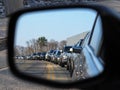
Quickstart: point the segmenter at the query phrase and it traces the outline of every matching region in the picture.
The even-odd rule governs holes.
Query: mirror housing
[[[68,83],[64,83],[48,80],[42,78],[32,77],[21,72],[16,68],[15,62],[13,58],[14,56],[14,42],[15,34],[15,30],[17,23],[16,23],[20,16],[26,13],[37,11],[54,10],[52,9],[58,10],[56,9],[73,8],[87,8],[95,10],[98,12],[102,19],[103,24],[102,27],[103,25],[103,30],[107,29],[106,30],[105,34],[106,33],[108,29],[109,31],[110,32],[115,31],[119,26],[118,22],[119,23],[120,22],[119,15],[113,12],[107,8],[99,5],[94,5],[86,3],[80,3],[82,4],[78,4],[66,5],[67,6],[62,5],[47,7],[36,8],[32,9],[32,8],[30,9],[22,10],[15,13],[11,15],[10,22],[9,21],[8,36],[8,61],[10,69],[13,74],[19,78],[32,82],[41,84],[46,85],[53,87],[62,88],[84,88],[93,86],[100,83],[101,82],[105,79],[106,72],[107,74],[109,70],[108,68],[107,70],[107,65],[108,63],[106,62],[106,67],[104,71],[107,71],[95,77],[91,78],[81,81],[72,82]],[[80,49],[72,49],[74,50],[69,50],[72,51],[80,52]],[[111,58],[107,57],[107,58],[105,56],[105,59],[110,59],[109,61],[114,61]],[[117,23],[118,24],[111,25],[107,25],[114,22],[113,21]],[[111,43],[107,44],[105,42],[106,46],[110,47]],[[106,41],[108,38],[106,34],[105,39]],[[116,40],[115,37],[114,39],[110,39],[112,40]],[[114,30],[112,30],[110,29],[114,28]],[[105,60],[107,61],[109,60]],[[113,70],[115,70],[114,68]],[[108,75],[110,75],[109,73]]]

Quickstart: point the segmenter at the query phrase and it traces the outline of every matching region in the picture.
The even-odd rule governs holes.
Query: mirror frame
[[[33,77],[25,74],[19,71],[16,67],[15,62],[13,56],[14,58],[14,45],[15,35],[15,31],[16,23],[18,19],[22,14],[31,12],[40,11],[55,10],[62,9],[79,8],[83,8],[92,9],[98,12],[98,13],[101,17],[103,25],[101,26],[103,26],[103,30],[106,29],[108,29],[108,27],[106,27],[106,22],[108,21],[110,22],[114,20],[118,20],[119,19],[115,17],[118,17],[118,15],[106,7],[96,4],[86,3],[85,3],[78,3],[80,4],[63,5],[50,6],[34,8],[27,9],[23,10],[19,10],[19,11],[14,13],[14,14],[9,15],[10,17],[10,19],[8,29],[9,29],[8,34],[8,38],[6,39],[8,39],[7,43],[8,47],[8,64],[12,73],[17,77],[21,79],[25,80],[39,84],[46,85],[51,87],[64,88],[83,88],[90,87],[94,85],[98,84],[106,79],[105,77],[109,75],[109,68],[111,65],[109,61],[104,62],[106,63],[104,71],[99,75],[95,77],[91,78],[81,81],[77,80],[79,81],[74,82],[64,83],[48,80],[41,78]],[[108,57],[104,58],[106,59],[110,58]]]

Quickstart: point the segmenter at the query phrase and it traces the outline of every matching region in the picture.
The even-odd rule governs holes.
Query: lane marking
[[[54,73],[49,73],[54,70],[53,67],[54,66],[49,63],[47,65],[47,70],[48,74],[47,75],[47,79],[55,80],[55,76]]]
[[[8,69],[8,67],[3,67],[5,68],[0,68],[0,72],[1,71]]]
[[[55,68],[53,69],[57,69],[57,71],[61,72],[61,75],[60,76],[56,76],[55,80],[62,81],[68,81],[69,79],[67,75],[66,71],[64,71],[64,69],[59,66],[54,66],[56,65],[52,66]],[[58,74],[60,74],[59,72]]]

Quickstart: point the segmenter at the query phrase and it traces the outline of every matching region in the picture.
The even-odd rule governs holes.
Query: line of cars
[[[101,17],[98,15],[96,18],[92,31],[90,31],[86,34],[84,38],[79,40],[78,43],[77,43],[73,46],[69,48],[67,52],[61,53],[63,54],[63,58],[62,56],[61,61],[67,60],[66,61],[68,62],[66,63],[65,63],[67,67],[66,67],[69,72],[70,72],[70,77],[71,75],[72,80],[77,80],[84,79],[88,78],[93,77],[100,74],[104,69],[104,57],[103,55],[105,51],[104,50],[103,35],[101,23]]]
[[[61,50],[55,49],[57,50],[50,50],[47,52],[43,54],[39,53],[33,53],[30,57],[29,55],[27,59],[37,59],[45,60],[51,62],[52,62],[61,66],[62,67],[66,66],[66,68],[70,73],[71,78],[74,80],[84,79],[87,78],[92,77],[99,74],[99,73],[103,71],[104,67],[104,64],[103,59],[102,61],[104,51],[100,48],[104,48],[103,43],[103,34],[102,29],[100,25],[101,25],[101,21],[100,16],[97,16],[94,26],[93,30],[92,31],[87,33],[84,38],[79,40],[74,46],[63,46],[65,47]]]
[[[62,49],[64,50],[52,50],[48,51],[45,57],[46,59],[47,60],[56,64],[60,65],[62,67],[66,66],[66,68],[70,73],[70,77],[71,75],[72,80],[78,80],[87,78],[92,77],[99,74],[99,73],[103,71],[104,67],[104,63],[102,59],[102,56],[99,57],[99,54],[97,57],[97,53],[100,52],[101,52],[100,54],[101,56],[103,52],[104,54],[104,51],[100,51],[100,50],[99,46],[100,48],[102,44],[102,35],[101,28],[97,29],[98,26],[96,25],[99,23],[100,17],[98,17],[98,21],[94,22],[96,23],[94,28],[94,32],[90,32],[86,33],[85,37],[84,38],[79,40],[74,46],[66,46]],[[97,58],[98,56],[99,58],[99,59]]]
[[[64,46],[63,50],[51,50],[46,53],[45,59],[48,61],[52,62],[56,64],[58,64],[63,67],[64,66],[67,64],[67,61],[69,57],[68,57],[70,52],[71,51],[69,51],[72,46]]]
[[[30,55],[22,56],[17,56],[14,58],[18,59],[31,60],[45,60],[45,58],[46,52],[37,52]]]
[[[78,66],[80,65],[81,67],[80,68],[83,68],[84,61],[80,59],[80,54],[82,49],[85,44],[86,46],[86,41],[89,39],[90,33],[89,31],[84,38],[85,39],[81,39],[73,46],[64,46],[62,50],[57,50],[59,49],[55,50],[50,50],[46,52],[41,52],[33,53],[32,55],[20,56],[18,57],[16,56],[17,59],[34,60],[43,60],[47,61],[60,65],[61,67],[65,67],[66,65],[66,68],[70,73],[71,78],[73,75],[73,71],[74,73],[75,68],[77,68],[76,66],[80,67]],[[82,69],[81,70],[81,72],[83,72]],[[78,60],[75,59],[79,58],[78,59]],[[76,62],[77,60],[77,64]]]

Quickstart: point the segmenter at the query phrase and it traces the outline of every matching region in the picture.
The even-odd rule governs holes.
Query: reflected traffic
[[[85,10],[81,9],[70,9],[66,10],[59,10],[55,12],[54,11],[48,12],[37,12],[30,14],[26,14],[19,18],[16,29],[16,35],[14,47],[15,51],[15,60],[18,70],[22,72],[30,75],[35,77],[44,78],[50,80],[61,81],[65,82],[65,81],[69,82],[70,81],[82,80],[96,76],[100,74],[104,69],[104,63],[101,56],[97,56],[99,52],[99,47],[101,47],[102,43],[102,24],[100,16],[94,11],[86,9]],[[20,34],[23,33],[22,35]]]

